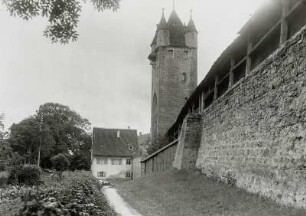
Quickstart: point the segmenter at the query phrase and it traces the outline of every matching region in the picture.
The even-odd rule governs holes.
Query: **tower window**
[[[184,57],[185,59],[189,59],[189,53],[186,49],[186,51],[184,51]]]
[[[182,73],[182,75],[181,79],[183,83],[186,83],[187,79],[187,74],[186,73]]]
[[[173,58],[174,58],[174,50],[168,50],[168,57]]]

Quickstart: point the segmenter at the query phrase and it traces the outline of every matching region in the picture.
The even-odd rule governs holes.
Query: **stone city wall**
[[[305,28],[294,37],[245,77],[202,112],[202,129],[201,140],[196,165],[205,175],[221,178],[222,180],[251,192],[258,193],[264,196],[269,197],[281,203],[290,204],[301,207],[306,207],[306,41]]]

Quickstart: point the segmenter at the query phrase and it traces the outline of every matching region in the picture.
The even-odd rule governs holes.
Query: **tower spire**
[[[173,11],[175,11],[175,2],[176,4],[175,0],[173,0]]]
[[[190,13],[190,20],[192,20],[192,12],[193,12],[191,8]]]

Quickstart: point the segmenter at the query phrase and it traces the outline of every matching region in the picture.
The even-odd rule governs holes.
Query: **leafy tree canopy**
[[[41,151],[42,165],[46,168],[51,166],[50,158],[55,155],[62,153],[66,155],[74,155],[76,154],[84,156],[88,160],[90,160],[90,143],[91,138],[89,133],[90,129],[90,124],[88,120],[66,106],[56,103],[47,103],[40,106],[35,115],[25,119],[17,124],[13,124],[10,129],[11,130],[9,140],[13,149],[18,152],[21,156],[25,157],[29,163],[35,163],[37,160],[39,148]]]
[[[78,34],[76,29],[78,25],[80,14],[82,7],[81,0],[2,0],[5,5],[12,16],[16,16],[20,17],[25,20],[29,20],[35,17],[40,16],[48,18],[48,24],[44,32],[44,36],[51,39],[52,42],[55,43],[59,42],[63,44],[67,44],[71,41],[77,40]],[[101,11],[107,9],[111,9],[115,12],[119,7],[119,0],[82,0],[86,2],[90,1],[93,5],[96,10]]]

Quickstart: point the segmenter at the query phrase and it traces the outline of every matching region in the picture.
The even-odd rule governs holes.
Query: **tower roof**
[[[157,42],[157,30],[155,34],[155,35],[152,41],[151,46],[155,45]]]
[[[169,18],[167,25],[167,27],[170,33],[170,45],[173,46],[178,47],[182,47],[186,46],[185,41],[185,39],[186,27],[185,27],[175,11],[176,10],[173,10]]]
[[[191,17],[187,26],[187,32],[197,32],[197,29],[196,28],[193,20],[192,17]]]
[[[158,25],[157,26],[157,30],[153,39],[151,46],[157,43],[157,34],[159,30],[168,30],[170,34],[170,46],[177,47],[184,47],[186,46],[185,39],[185,33],[188,32],[197,32],[197,30],[193,21],[191,17],[187,26],[184,25],[181,20],[177,14],[175,10],[173,10],[167,22],[164,15],[164,8],[163,11],[161,19]]]
[[[163,8],[162,16],[160,22],[157,27],[158,30],[167,29],[167,24],[164,14],[164,10]]]

